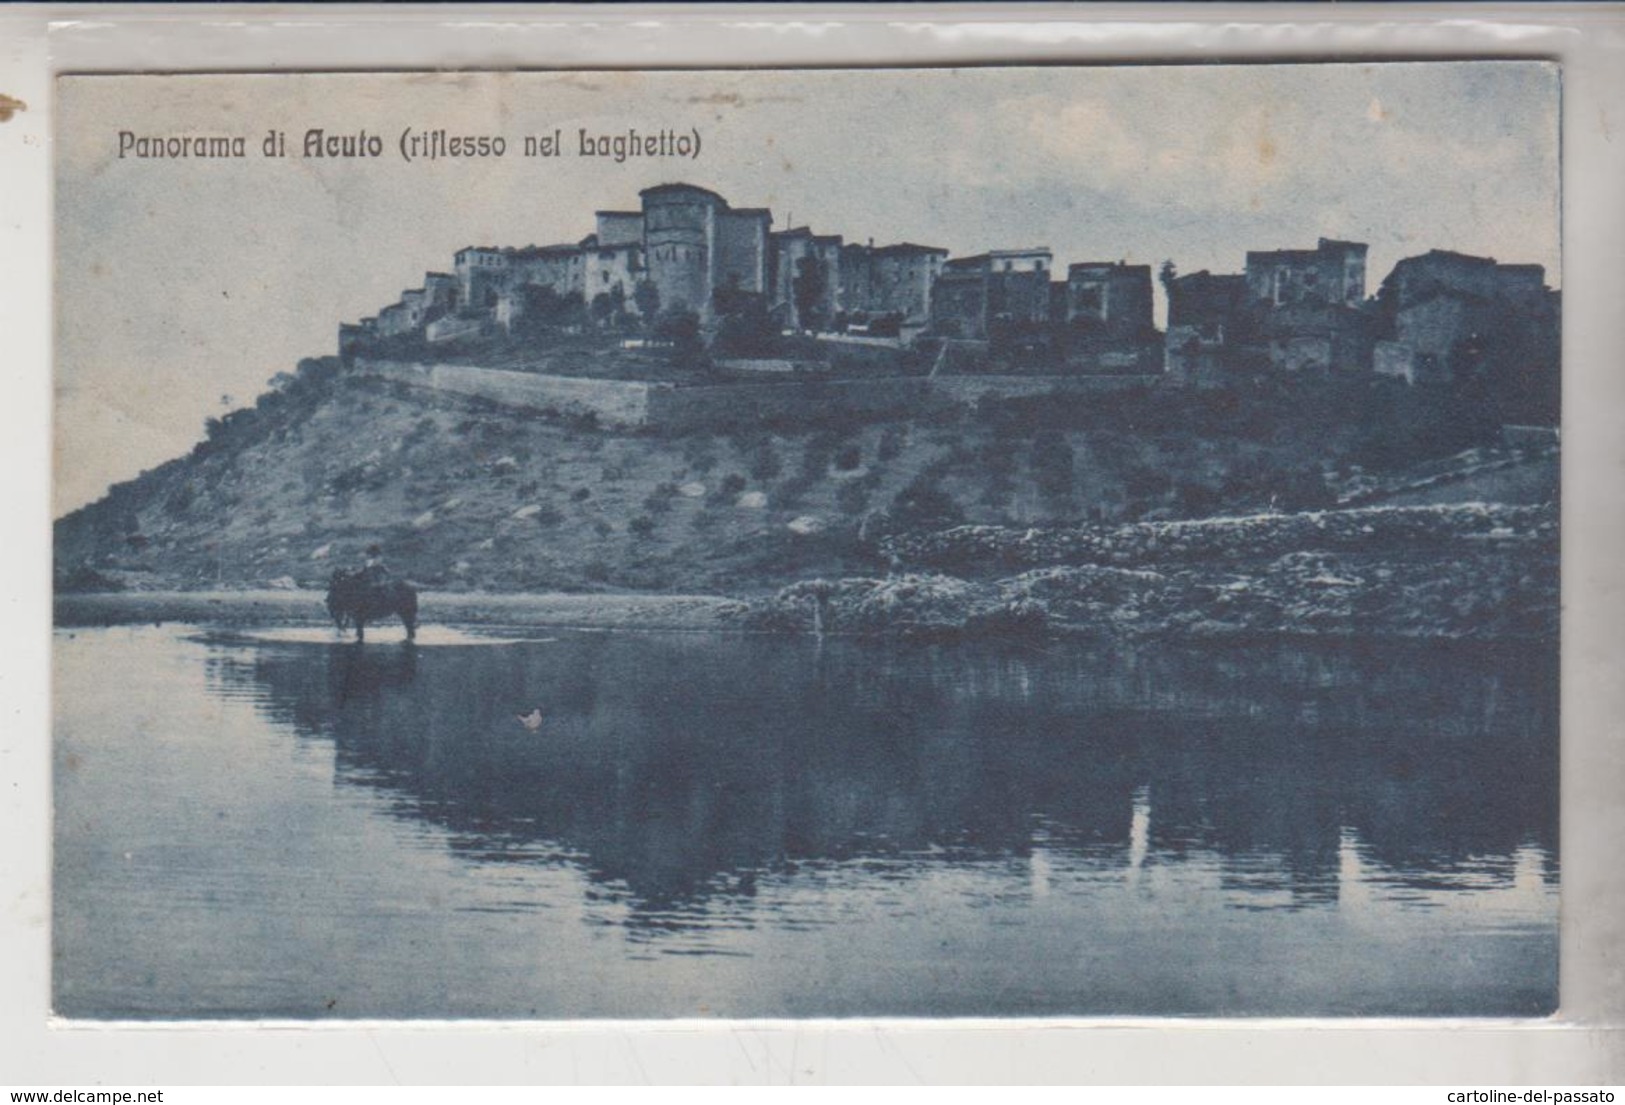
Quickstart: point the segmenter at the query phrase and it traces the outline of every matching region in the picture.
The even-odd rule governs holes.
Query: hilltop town
[[[858,242],[799,226],[775,231],[770,209],[732,207],[723,196],[692,184],[672,183],[644,189],[638,209],[597,211],[594,230],[577,242],[525,247],[470,246],[456,253],[452,272],[434,272],[374,316],[339,326],[339,353],[348,363],[414,380],[398,362],[460,364],[548,375],[686,384],[763,381],[780,374],[870,381],[922,376],[937,380],[931,395],[1036,394],[1059,387],[1122,388],[1149,385],[1215,390],[1265,376],[1376,375],[1412,384],[1469,387],[1501,404],[1516,421],[1556,424],[1561,293],[1546,286],[1543,268],[1436,249],[1402,259],[1369,295],[1366,244],[1320,238],[1313,248],[1248,251],[1238,274],[1180,273],[1171,259],[1157,271],[1168,304],[1165,330],[1155,327],[1151,265],[1084,259],[1059,268],[1049,247],[995,248],[960,258],[932,244]],[[597,415],[611,422],[653,417],[624,390],[601,394],[579,387],[549,389],[536,379],[519,388],[443,372],[434,385]],[[800,413],[784,391],[766,408],[738,389],[690,417],[696,422],[727,422],[731,405],[756,417]],[[593,338],[646,354],[591,362],[555,356],[560,348],[589,346]],[[899,395],[853,387],[820,401],[891,407]]]
[[[639,210],[597,211],[594,232],[574,244],[469,247],[377,315],[340,327],[338,356],[305,359],[248,407],[208,421],[205,441],[56,523],[58,591],[281,590],[301,618],[320,614],[299,597],[379,542],[397,573],[437,595],[643,592],[750,599],[742,624],[767,629],[936,630],[1064,624],[1141,632],[1355,632],[1494,637],[1554,631],[1560,297],[1538,267],[1436,250],[1401,260],[1370,295],[1364,244],[1321,238],[1312,249],[1248,251],[1237,274],[1107,261],[1057,262],[1048,247],[998,248],[959,258],[934,245],[854,243],[801,226],[775,231],[770,210],[736,207],[707,189],[670,183],[643,191]],[[1157,283],[1168,297],[1165,327],[1153,317]]]

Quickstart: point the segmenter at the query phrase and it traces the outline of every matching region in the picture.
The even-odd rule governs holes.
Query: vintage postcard
[[[1547,1016],[1558,995],[1559,66],[1503,61],[870,70],[61,76],[57,81],[53,1010],[80,1020],[1294,1016]]]

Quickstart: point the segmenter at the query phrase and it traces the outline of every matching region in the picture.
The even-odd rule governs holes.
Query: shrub
[[[841,485],[836,492],[836,501],[838,506],[844,513],[856,515],[862,513],[868,506],[870,499],[870,490],[858,481],[853,481]]]
[[[749,470],[751,477],[760,483],[765,483],[777,477],[783,468],[783,462],[770,440],[762,440],[752,451]]]
[[[1217,510],[1222,500],[1220,492],[1204,484],[1187,482],[1181,482],[1176,489],[1176,496],[1181,512],[1188,517],[1200,517],[1209,515]]]
[[[177,488],[166,500],[163,508],[168,515],[175,516],[184,515],[191,507],[196,497],[196,488],[190,483],[186,483]]]
[[[942,529],[964,522],[964,511],[954,499],[927,477],[917,478],[895,496],[887,512],[897,527],[907,529]]]
[[[643,501],[644,510],[652,514],[669,512],[671,508],[671,503],[678,493],[676,485],[669,482],[662,482]]]
[[[87,565],[81,565],[58,576],[55,582],[55,590],[61,593],[75,593],[121,591],[125,589],[123,584]]]
[[[709,437],[699,436],[686,440],[682,451],[685,463],[696,473],[704,475],[715,467],[717,459]]]
[[[804,474],[799,474],[784,479],[769,491],[768,505],[772,510],[789,510],[799,504],[803,496],[813,485],[815,480]]]
[[[1075,455],[1070,445],[1060,433],[1052,430],[1044,430],[1035,435],[1032,447],[1030,463],[1037,486],[1041,493],[1051,498],[1063,498],[1071,494],[1075,481],[1074,465]]]
[[[877,450],[877,455],[880,460],[891,460],[900,455],[906,438],[906,431],[904,427],[895,424],[886,426],[881,434]]]

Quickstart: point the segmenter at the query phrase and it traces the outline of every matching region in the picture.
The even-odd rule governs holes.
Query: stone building
[[[1366,244],[1320,238],[1314,250],[1249,251],[1246,255],[1246,276],[1249,298],[1269,306],[1282,307],[1304,302],[1317,302],[1330,305],[1357,306],[1365,299]]]
[[[495,247],[471,246],[458,251],[454,259],[454,269],[458,285],[458,308],[480,310],[494,308],[498,297],[508,282],[507,268],[508,258],[504,250]]]
[[[1167,280],[1166,289],[1168,300],[1168,322],[1164,340],[1164,371],[1172,382],[1205,388],[1220,385],[1228,376],[1230,351],[1253,336],[1247,309],[1248,285],[1245,275],[1216,275],[1204,270]]]
[[[1169,325],[1195,327],[1210,333],[1233,326],[1242,314],[1247,301],[1247,281],[1244,275],[1215,274],[1202,270],[1194,273],[1173,277],[1166,285]]]
[[[642,246],[644,242],[644,216],[642,211],[606,211],[595,212],[596,231],[594,237],[597,245],[606,248],[630,245]]]
[[[1425,254],[1401,259],[1383,282],[1378,298],[1385,308],[1396,312],[1442,292],[1471,296],[1488,301],[1504,301],[1510,304],[1534,305],[1545,293],[1544,268],[1536,264],[1501,264],[1494,259],[1435,249]]]
[[[881,313],[893,313],[901,316],[905,325],[922,325],[929,319],[932,288],[948,257],[948,251],[943,248],[904,242],[881,247],[872,253],[872,310]]]
[[[722,288],[763,295],[769,292],[770,275],[769,230],[772,215],[765,209],[733,209],[717,193],[689,184],[665,184],[642,190],[643,263],[646,276],[658,293],[661,309],[689,310],[708,320],[713,312],[715,291]],[[632,233],[633,223],[624,212],[600,212],[601,229],[610,231],[610,244],[624,242]]]
[[[406,330],[419,330],[425,325],[429,307],[429,300],[424,288],[405,290],[401,296],[399,303],[404,313]]]
[[[343,323],[339,324],[338,341],[338,352],[341,359],[348,361],[357,354],[364,351],[377,336],[377,317],[365,317],[355,324]]]
[[[408,333],[412,328],[412,322],[407,308],[401,302],[395,302],[381,309],[377,315],[377,335],[381,338],[393,337]]]
[[[1444,287],[1396,311],[1392,339],[1379,342],[1374,357],[1374,372],[1413,383],[1451,383],[1467,377],[1496,353],[1503,321],[1501,309],[1492,299]]]
[[[1258,355],[1273,371],[1291,373],[1311,371],[1367,371],[1371,365],[1373,334],[1364,310],[1367,244],[1320,237],[1314,250],[1249,251],[1246,255],[1247,320],[1255,332],[1245,336],[1254,345],[1245,352]],[[1233,325],[1229,341],[1232,364],[1247,359],[1237,341],[1244,337]]]
[[[1152,279],[1150,265],[1130,265],[1125,262],[1080,262],[1068,266],[1064,297],[1064,315],[1064,319],[1074,331],[1118,343],[1138,340],[1154,330]]]
[[[932,288],[948,256],[946,249],[906,242],[877,247],[852,243],[842,248],[840,256],[840,284],[838,297],[841,310],[850,315],[896,315],[904,326],[921,326],[929,320]]]
[[[772,215],[766,208],[725,208],[720,214],[718,224],[718,257],[713,276],[713,288],[766,296],[771,292],[772,266],[770,243]]]
[[[804,226],[771,233],[772,276],[769,297],[770,307],[786,326],[798,329],[826,328],[843,308],[841,298],[842,238],[838,235],[819,235]]]
[[[452,274],[441,272],[427,272],[425,276],[423,285],[427,298],[429,322],[439,316],[455,310],[458,306],[459,284],[457,277]]]
[[[716,214],[725,203],[719,195],[704,189],[677,185],[667,185],[645,190],[642,194],[644,219],[645,260],[649,280],[658,291],[660,308],[670,310],[685,310],[702,313],[708,309],[713,291],[712,266],[716,240]]]
[[[875,306],[874,269],[874,248],[872,240],[868,244],[849,243],[842,246],[839,262],[839,298],[841,311],[852,317],[879,312]]]
[[[1051,320],[1052,297],[1050,275],[1053,265],[1052,253],[1046,246],[1031,249],[991,251],[970,257],[949,259],[942,266],[931,293],[930,312],[932,330],[940,335],[973,340],[987,340],[1047,326]]]
[[[644,274],[642,241],[605,244],[592,236],[582,245],[583,263],[584,299],[590,308],[598,302],[600,296],[607,296],[621,310],[634,315],[639,313],[635,291]]]
[[[1282,373],[1364,372],[1371,367],[1375,333],[1371,316],[1356,307],[1310,300],[1301,301],[1265,311],[1258,321],[1258,336],[1271,370]]]
[[[1535,264],[1502,264],[1493,259],[1438,249],[1400,260],[1383,283],[1377,299],[1377,319],[1384,332],[1374,351],[1374,371],[1415,384],[1451,384],[1473,379],[1488,385],[1529,415],[1555,418],[1560,360],[1560,294],[1546,287],[1544,268]]]
[[[506,287],[510,289],[528,286],[548,289],[561,298],[574,295],[585,296],[585,264],[584,251],[580,245],[565,243],[542,246],[529,246],[508,251]]]

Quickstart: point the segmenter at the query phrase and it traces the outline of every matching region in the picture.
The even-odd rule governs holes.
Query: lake
[[[1557,1007],[1558,745],[1556,648],[1395,643],[1142,647],[1076,642],[918,644],[727,635],[516,631],[505,639],[430,625],[414,647],[387,626],[361,647],[316,629],[216,632],[185,626],[58,629],[55,635],[54,1009],[76,1018],[453,1018],[1186,1015],[1543,1015]]]

